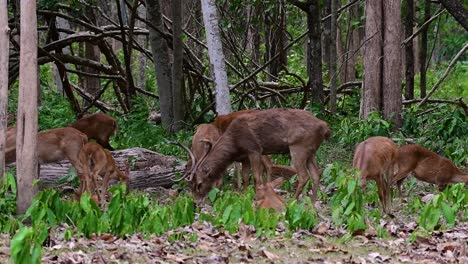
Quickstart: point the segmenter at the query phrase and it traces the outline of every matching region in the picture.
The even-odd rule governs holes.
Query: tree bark
[[[99,92],[101,87],[100,83],[100,79],[95,77],[86,76],[84,78],[83,87],[90,95],[96,96]],[[100,62],[100,55],[99,47],[93,43],[89,42],[85,42],[85,58],[95,61]],[[97,18],[94,9],[88,6],[86,9],[86,15],[94,25],[98,25],[97,22]],[[93,74],[99,74],[99,71],[88,67],[84,67],[82,71]],[[86,105],[86,100],[85,103]]]
[[[141,52],[138,55],[138,70],[139,70],[137,82],[138,86],[143,89],[146,90],[146,76],[147,58],[145,54]],[[138,41],[141,46],[145,48],[149,47],[148,46],[148,43],[147,36],[143,35],[139,35],[141,36],[138,36]],[[138,15],[143,18],[146,19],[146,10],[145,6],[141,5],[138,9]],[[136,25],[139,27],[144,28],[145,24],[139,20],[137,20]]]
[[[216,94],[215,98],[216,104],[216,112],[220,115],[224,115],[230,113],[232,110],[231,104],[228,84],[221,39],[218,23],[218,16],[214,0],[201,0],[203,17],[208,47],[208,50],[211,67],[213,72]]]
[[[156,75],[158,87],[160,103],[161,121],[164,128],[167,130],[173,121],[172,96],[172,82],[171,78],[172,76],[169,57],[168,44],[164,37],[165,36],[159,32],[164,32],[161,9],[160,7],[159,0],[146,0],[147,17],[148,21],[159,31],[149,27],[149,36]]]
[[[23,0],[21,4],[20,30],[21,34],[20,51],[19,97],[18,102],[17,131],[16,150],[17,148],[17,213],[22,214],[26,212],[37,192],[37,186],[33,183],[37,176],[38,169],[37,150],[37,130],[38,126],[37,121],[38,114],[37,107],[38,81],[37,76],[38,70],[37,59],[38,43],[36,9],[36,0]]]
[[[7,120],[8,89],[8,73],[9,51],[9,38],[8,15],[7,0],[0,0],[0,178],[3,178],[5,170],[5,154],[6,142]]]
[[[468,10],[466,9],[465,8],[463,3],[459,0],[439,0],[442,4],[447,10],[465,29],[466,30],[468,30]]]
[[[327,19],[323,24],[322,45],[322,58],[330,74],[331,68],[330,70],[331,65],[330,46],[332,45],[331,32],[331,19]],[[327,16],[331,14],[331,1],[333,0],[325,0],[323,2],[322,15],[320,16],[324,17]]]
[[[409,100],[414,98],[414,60],[413,45],[413,41],[409,41],[405,47],[405,99]],[[405,38],[411,36],[413,33],[414,9],[414,4],[413,0],[406,0],[406,4],[405,27]]]
[[[421,30],[421,44],[419,56],[420,83],[420,97],[423,98],[426,96],[427,85],[426,80],[426,76],[427,68],[426,70],[427,60],[428,35],[428,27],[425,27],[425,28]],[[431,16],[431,4],[429,1],[425,1],[424,6],[424,19],[421,24],[423,24],[429,20]]]
[[[331,77],[330,86],[330,111],[334,114],[336,111],[336,99],[337,93],[336,89],[337,81],[337,71],[336,73],[337,65],[337,54],[336,50],[337,28],[337,0],[331,0],[331,12],[330,27],[331,33],[330,31],[331,36],[330,51],[330,79]]]
[[[184,96],[183,85],[184,81],[183,70],[183,47],[182,24],[182,18],[183,8],[181,0],[172,0],[172,15],[173,51],[172,79],[172,91],[173,95],[172,100],[174,115],[173,124],[169,131],[176,132],[183,128],[182,123],[184,116]]]
[[[322,66],[321,41],[321,27],[320,6],[320,2],[315,0],[308,0],[307,19],[307,23],[309,32],[308,53],[308,61],[307,65],[309,77],[308,85],[310,88],[312,94],[311,98],[313,102],[322,104],[324,100],[323,93]]]
[[[402,49],[400,45],[402,38],[401,7],[401,0],[388,0],[383,2],[384,16],[383,15],[384,23],[384,43],[383,50],[384,56],[382,81],[383,97],[383,112],[385,120],[390,120],[394,122],[396,128],[400,128],[402,119],[400,115],[402,107],[401,72],[401,53]]]
[[[382,22],[383,10],[381,1],[367,0],[365,10],[366,15],[365,38],[367,41],[364,47],[363,57],[364,61],[364,78],[361,99],[361,103],[360,114],[361,118],[367,118],[372,111],[377,111],[381,109],[382,63],[383,50],[382,49],[383,38],[382,31],[383,26]]]

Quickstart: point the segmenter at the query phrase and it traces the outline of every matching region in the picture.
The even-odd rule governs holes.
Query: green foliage
[[[426,115],[417,115],[418,109],[415,107],[407,110],[404,115],[404,120],[402,128],[402,132],[408,137],[416,138],[417,143],[439,154],[448,158],[458,165],[468,163],[468,150],[467,146],[468,140],[466,136],[468,133],[468,116],[465,115],[460,108],[456,108],[448,105],[442,105],[435,111]]]
[[[343,170],[339,170],[339,174],[334,177],[337,190],[336,190],[331,199],[332,211],[332,218],[335,223],[339,225],[345,225],[347,230],[351,233],[357,231],[366,229],[365,215],[364,210],[364,196],[361,192],[360,185],[360,179],[354,175],[356,175],[354,170],[345,169]]]
[[[465,211],[468,209],[468,189],[467,191],[462,182],[448,187],[442,192],[434,195],[431,201],[426,204],[423,209],[419,221],[419,225],[426,230],[431,231],[441,228],[442,220],[445,220],[446,225],[449,227],[454,227],[456,216],[460,211],[464,214],[462,218],[465,222],[468,218]]]
[[[286,210],[285,219],[287,222],[290,230],[292,231],[300,229],[311,230],[317,223],[317,217],[314,206],[312,202],[309,197],[306,197],[303,202],[299,202],[295,199],[288,203]]]
[[[10,172],[6,172],[0,183],[0,232],[6,232],[12,234],[15,232],[18,227],[19,223],[17,219],[13,216],[16,212],[16,181],[14,177]]]
[[[42,244],[48,236],[48,230],[46,226],[42,225],[43,226],[31,227],[21,227],[13,237],[11,241],[11,254],[13,263],[31,263],[35,264],[37,263],[41,263],[42,249]]]
[[[344,118],[341,122],[339,131],[335,134],[339,135],[341,143],[348,145],[354,145],[372,136],[388,136],[390,132],[391,123],[382,119],[378,113],[372,112],[367,119],[362,120],[357,118],[352,117],[348,117]]]

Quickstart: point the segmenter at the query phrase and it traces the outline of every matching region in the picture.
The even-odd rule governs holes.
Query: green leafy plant
[[[431,231],[441,228],[443,225],[442,220],[445,220],[446,225],[449,227],[454,227],[456,216],[461,209],[464,213],[463,217],[466,221],[466,209],[468,209],[468,192],[465,188],[463,183],[456,184],[449,187],[441,193],[435,194],[431,201],[426,204],[423,209],[419,221],[419,225],[426,230]]]
[[[16,233],[13,237],[11,241],[11,254],[13,263],[41,263],[42,249],[42,245],[48,235],[48,230],[46,225],[42,224],[34,227],[28,227],[22,226]]]

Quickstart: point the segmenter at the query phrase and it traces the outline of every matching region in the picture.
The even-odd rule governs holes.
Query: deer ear
[[[279,188],[282,184],[284,180],[284,178],[283,177],[279,177],[274,180],[270,182],[271,186],[274,188]]]

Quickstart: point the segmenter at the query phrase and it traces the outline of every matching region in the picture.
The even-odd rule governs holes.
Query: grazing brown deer
[[[261,111],[261,110],[252,109],[248,109],[246,110],[242,110],[223,115],[218,116],[213,122],[212,125],[216,126],[219,130],[221,134],[225,132],[233,120],[240,116],[245,114],[249,114]]]
[[[372,180],[376,181],[378,189],[378,193],[384,212],[388,214],[391,210],[391,180],[393,173],[393,169],[395,162],[397,149],[397,145],[390,139],[386,137],[376,136],[378,137],[371,137],[359,144],[355,151],[353,162],[353,167],[354,167],[360,170],[361,180],[361,189],[364,194],[367,180]]]
[[[419,180],[438,185],[441,191],[448,183],[468,183],[468,173],[465,173],[458,169],[449,159],[442,157],[431,151],[417,144],[409,144],[403,146],[398,149],[396,158],[398,166],[398,173],[395,174],[392,182],[397,184],[399,195],[401,198],[401,185],[405,178],[412,172],[414,172],[414,176]]]
[[[242,115],[233,120],[226,130],[216,142],[204,159],[193,168],[189,174],[184,175],[186,179],[192,180],[192,190],[197,200],[204,198],[213,185],[221,176],[223,171],[240,155],[247,155],[252,168],[256,183],[260,183],[263,169],[261,160],[263,155],[272,154],[283,154],[290,153],[294,167],[298,173],[298,185],[295,194],[297,199],[306,183],[311,177],[314,182],[312,198],[315,202],[320,178],[320,172],[315,160],[315,154],[322,141],[329,138],[330,132],[327,123],[317,118],[309,112],[296,109],[270,109]]]
[[[285,207],[284,203],[284,199],[276,193],[274,189],[280,187],[283,181],[283,177],[279,177],[272,181],[258,186],[256,188],[255,200],[258,208],[273,209],[276,211],[282,211]]]
[[[81,162],[84,160],[82,156],[81,150],[88,140],[87,136],[79,131],[71,127],[67,127],[63,128],[59,128],[38,132],[37,151],[39,164],[43,164],[47,163],[56,162],[61,160],[68,159],[75,168],[81,183],[78,193],[79,195],[85,190],[90,192],[92,188],[92,184],[89,177],[89,168],[86,163]],[[7,135],[6,154],[6,164],[8,164],[16,161],[16,126],[8,129]]]
[[[206,156],[209,152],[211,147],[219,138],[221,134],[219,129],[214,124],[202,124],[198,126],[196,132],[192,138],[192,142],[191,149],[198,163],[202,162],[202,161]],[[236,166],[238,175],[237,184],[238,189],[242,188],[241,187],[242,180],[245,189],[248,185],[249,181],[249,173],[251,167],[247,155],[240,155],[234,161],[242,163],[240,171],[238,166]],[[266,169],[267,173],[267,179],[270,180],[270,173],[272,165],[273,165],[270,159],[266,156],[262,156],[262,160],[263,164]],[[222,183],[222,177],[213,185],[219,188]],[[191,161],[189,161],[186,166],[186,169],[193,167]],[[227,122],[223,122],[224,126]]]
[[[109,139],[117,129],[117,124],[114,118],[106,114],[102,113],[97,113],[93,114],[89,114],[84,116],[78,120],[71,124],[69,126],[74,128],[86,134],[89,140],[94,140],[102,146],[110,150],[114,150],[109,143]]]
[[[100,145],[94,142],[87,142],[82,149],[83,154],[82,156],[85,160],[82,162],[88,164],[90,171],[90,176],[98,194],[100,205],[105,204],[107,191],[110,179],[114,179],[124,183],[128,189],[129,177],[129,167],[127,163],[125,173],[119,170],[115,163],[114,159],[110,152],[106,150]],[[97,184],[99,175],[102,177],[102,184]],[[100,189],[98,191],[99,185]]]

